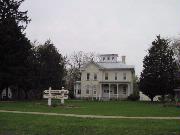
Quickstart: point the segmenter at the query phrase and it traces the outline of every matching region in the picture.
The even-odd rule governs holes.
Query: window
[[[103,57],[103,62],[105,59],[105,57]]]
[[[114,57],[112,57],[112,60],[114,60]]]
[[[105,73],[105,80],[108,80],[108,73]]]
[[[114,91],[114,94],[117,94],[117,86],[115,86],[113,87]]]
[[[109,60],[110,60],[110,57],[106,58]]]
[[[86,94],[89,94],[89,85],[86,85]]]
[[[91,79],[90,78],[90,73],[87,73],[87,80]]]
[[[104,92],[105,93],[109,93],[109,90],[105,89]]]
[[[94,80],[97,80],[97,75],[98,74],[94,73]]]
[[[93,93],[96,94],[96,86],[94,84],[93,89]]]
[[[126,73],[123,73],[123,79],[126,80]]]
[[[117,80],[117,73],[115,73],[115,80]]]
[[[114,94],[117,94],[117,89],[114,89]]]
[[[81,90],[79,89],[78,88],[77,94],[81,94]]]
[[[87,85],[86,88],[86,94],[89,94],[89,85]]]
[[[96,94],[96,90],[95,89],[94,94]]]
[[[124,84],[123,89],[123,94],[127,95],[126,94],[126,86]]]
[[[86,89],[86,94],[89,94],[89,89]]]

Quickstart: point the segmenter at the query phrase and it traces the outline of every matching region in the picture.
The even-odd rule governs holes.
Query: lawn
[[[117,115],[126,116],[180,116],[180,108],[178,108],[174,106],[165,107],[160,103],[140,102],[120,101],[113,101],[107,102],[109,101],[101,102],[95,101],[75,100],[69,100],[65,101],[65,106],[49,107],[47,105],[47,101],[43,100],[41,101],[35,101],[31,102],[29,101],[21,102],[23,101],[15,102],[0,102],[0,110],[10,110],[27,111],[48,112],[66,113],[81,114],[105,115],[114,115],[119,116]],[[55,103],[60,102],[58,101],[54,101]]]
[[[92,119],[82,118],[66,117],[52,116],[38,115],[22,114],[0,113],[0,135],[179,135],[180,133],[180,121],[176,120],[139,120],[119,119]]]
[[[67,117],[57,116],[38,115],[26,114],[0,113],[0,135],[63,135],[124,135],[180,135],[180,120],[151,120],[129,119],[106,119],[84,118]],[[68,113],[79,114],[107,115],[136,116],[180,116],[180,108],[174,107],[163,107],[163,105],[159,103],[141,102],[120,101],[100,102],[95,101],[75,100],[69,100],[65,101],[65,106],[47,107],[47,101],[43,100],[41,101],[30,101],[4,102],[0,102],[0,110],[12,110],[23,111],[46,112]],[[55,103],[60,102],[58,101],[54,101]]]

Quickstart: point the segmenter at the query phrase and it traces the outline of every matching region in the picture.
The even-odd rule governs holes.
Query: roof
[[[92,61],[90,62],[83,66],[84,67],[80,69],[82,70],[86,70],[85,69],[88,65],[92,63],[96,65],[99,69],[103,70],[104,69],[110,70],[121,69],[133,69],[133,71],[135,67],[132,65],[127,65],[123,63],[119,62],[96,62]]]
[[[132,65],[127,65],[120,62],[98,62],[97,64],[106,69],[134,69],[134,66]]]

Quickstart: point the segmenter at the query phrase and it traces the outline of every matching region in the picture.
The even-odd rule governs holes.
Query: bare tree
[[[80,70],[83,66],[84,65],[91,61],[91,60],[96,61],[98,60],[97,56],[94,52],[90,52],[86,53],[82,51],[78,51],[80,52],[73,52],[67,59],[67,69],[66,82],[67,87],[70,91],[70,96],[73,97],[74,84],[76,81],[80,81],[81,77],[81,73]]]
[[[177,64],[179,69],[180,69],[180,40],[177,40],[177,39],[173,41],[172,46],[174,53],[176,61]]]
[[[68,63],[70,66],[71,67],[80,69],[82,66],[92,60],[95,61],[97,61],[97,56],[94,52],[90,52],[86,53],[82,51],[78,51],[80,52],[74,52],[70,55],[68,59],[69,63]]]

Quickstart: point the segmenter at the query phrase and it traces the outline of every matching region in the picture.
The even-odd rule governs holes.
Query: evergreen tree
[[[176,66],[175,61],[173,55],[174,55],[172,50],[169,46],[169,40],[162,38],[159,36],[158,35],[156,40],[152,42],[152,45],[148,51],[148,53],[145,57],[143,61],[143,70],[141,74],[139,86],[140,90],[150,98],[151,100],[151,102],[156,95],[161,95],[163,98],[164,100],[164,96],[167,94],[173,94],[173,90],[175,86],[175,78],[174,78],[176,70]]]
[[[51,42],[50,40],[47,40],[44,45],[39,45],[41,46],[36,47],[36,54],[39,65],[38,72],[38,86],[42,94],[42,90],[47,89],[51,86],[54,89],[59,89],[62,87],[63,83],[63,79],[65,71],[65,58],[62,56]]]
[[[29,51],[31,47],[29,40],[25,37],[25,33],[23,33],[26,27],[30,20],[28,19],[27,15],[27,11],[23,12],[18,10],[20,6],[24,0],[0,0],[0,55],[0,76],[1,88],[7,88],[10,86],[14,86],[18,88],[23,88],[24,86],[23,84],[25,80],[25,76],[27,75],[27,66],[28,68],[27,58],[29,54]]]

